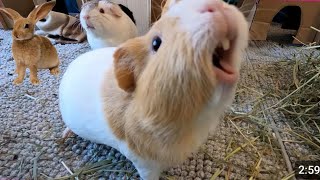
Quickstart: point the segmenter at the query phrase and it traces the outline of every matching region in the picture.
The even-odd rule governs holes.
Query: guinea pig
[[[85,30],[87,34],[87,38],[88,42],[92,49],[96,49],[106,47],[115,47],[119,45],[127,40],[138,36],[138,32],[133,14],[128,8],[120,4],[116,4],[105,0],[96,0],[94,1],[89,1],[83,5],[80,14],[80,21],[82,26]]]
[[[161,18],[154,24],[146,35],[129,40],[117,47],[98,49],[82,55],[71,63],[62,79],[59,91],[59,101],[62,118],[67,127],[65,132],[72,132],[85,139],[110,146],[118,150],[133,163],[142,179],[149,180],[158,179],[162,171],[172,166],[182,163],[204,143],[209,133],[215,131],[225,111],[234,99],[236,86],[238,81],[241,61],[248,43],[248,25],[243,15],[236,7],[219,0],[183,0],[171,4]]]

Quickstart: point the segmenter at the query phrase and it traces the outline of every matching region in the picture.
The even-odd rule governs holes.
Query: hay
[[[320,60],[320,56],[313,53],[309,54],[311,55],[306,55],[305,59],[296,60],[294,64],[288,64],[293,70],[292,77],[293,75],[293,82],[289,84],[284,84],[281,89],[277,90],[277,94],[282,98],[274,107],[282,112],[288,119],[293,120],[295,125],[294,130],[303,134],[310,140],[316,144],[320,145],[320,128],[319,130],[320,122]]]
[[[288,75],[293,82],[281,83],[280,87],[276,88],[265,94],[251,90],[252,91],[259,95],[255,100],[253,109],[247,113],[237,112],[233,111],[233,113],[229,115],[232,120],[248,120],[262,127],[261,134],[268,132],[270,128],[275,134],[275,136],[282,151],[283,157],[286,161],[289,172],[292,172],[292,166],[281,138],[278,132],[287,133],[294,137],[298,138],[302,143],[311,146],[315,153],[320,152],[320,82],[320,55],[314,52],[304,56],[304,58],[296,59],[293,61],[279,62],[275,62],[275,66],[285,69],[291,69],[292,73]],[[276,111],[281,112],[290,123],[293,124],[290,128],[286,129],[277,128],[273,120],[269,123],[265,114],[269,111]],[[271,97],[279,99],[271,106],[267,108],[261,108],[259,104],[267,104]]]
[[[239,130],[232,121],[247,121],[258,126],[256,130],[258,134],[254,136],[269,141],[271,150],[280,150],[286,163],[289,174],[282,179],[294,179],[294,172],[292,166],[295,162],[288,155],[284,142],[298,142],[299,144],[308,146],[313,154],[320,154],[320,54],[318,50],[319,46],[315,42],[308,44],[303,43],[303,46],[298,54],[293,55],[293,58],[281,61],[273,62],[272,70],[266,70],[265,74],[272,76],[271,72],[277,72],[278,86],[274,88],[270,87],[266,92],[261,92],[252,88],[241,85],[238,94],[248,91],[252,94],[256,95],[255,100],[246,103],[254,105],[248,112],[238,112],[233,109],[231,113],[227,115],[227,119]],[[286,122],[287,128],[277,126],[273,118],[266,117],[271,113],[282,114]],[[254,179],[259,172],[259,168],[263,155],[260,155],[253,169],[250,179]],[[297,139],[295,140],[283,140],[281,137],[284,133]],[[279,72],[286,72],[285,77],[281,76]],[[258,156],[259,152],[251,146]],[[258,78],[254,72],[252,76]],[[319,32],[317,28],[311,28]]]
[[[127,177],[132,175],[134,172],[135,171],[119,170],[115,169],[114,167],[117,165],[125,163],[127,161],[121,161],[114,163],[112,161],[108,160],[104,160],[84,167],[74,172],[71,171],[69,167],[68,167],[62,162],[61,162],[70,174],[70,175],[58,178],[51,178],[44,174],[40,174],[43,176],[47,178],[48,179],[60,180],[75,179],[84,179],[89,178],[96,179],[101,176],[102,173],[105,172],[116,172],[121,173],[119,172],[126,173],[127,173]]]

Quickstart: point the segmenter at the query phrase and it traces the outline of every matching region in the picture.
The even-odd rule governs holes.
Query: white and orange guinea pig
[[[204,143],[210,131],[214,131],[226,109],[232,102],[239,75],[241,60],[248,42],[248,25],[243,15],[235,6],[229,5],[220,0],[184,0],[171,2],[169,8],[145,36],[135,38],[128,41],[116,48],[105,48],[92,51],[82,55],[72,62],[64,75],[59,89],[60,107],[63,120],[67,126],[66,133],[71,131],[79,136],[90,141],[110,146],[118,150],[133,163],[142,179],[149,180],[159,179],[160,173],[167,168],[181,163]]]
[[[108,0],[94,0],[86,2],[82,7],[80,15],[80,22],[82,26],[85,30],[87,35],[87,39],[89,44],[92,49],[95,49],[107,47],[115,47],[123,43],[129,39],[134,38],[138,36],[138,32],[134,17],[132,12],[127,7],[120,4],[113,3]]]

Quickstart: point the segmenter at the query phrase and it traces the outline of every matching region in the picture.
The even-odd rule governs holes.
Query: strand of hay
[[[67,170],[71,175],[66,176],[58,178],[56,178],[53,180],[58,180],[77,179],[84,179],[80,177],[83,176],[97,173],[98,172],[122,172],[130,174],[134,173],[133,172],[124,170],[116,170],[111,168],[121,163],[125,163],[127,161],[120,161],[115,163],[111,163],[113,162],[109,160],[104,160],[84,167],[74,172],[73,172],[63,163],[62,163]],[[48,179],[53,179],[44,174],[42,173],[40,174]]]
[[[62,161],[61,162],[62,164],[68,172],[72,175],[74,174],[66,164]],[[77,177],[75,177],[75,180],[79,180],[79,178]]]

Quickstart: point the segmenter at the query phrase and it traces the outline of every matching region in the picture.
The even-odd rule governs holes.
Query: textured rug
[[[22,86],[12,86],[15,65],[11,53],[11,32],[0,30],[0,169],[0,179],[38,179],[59,178],[70,174],[67,167],[73,172],[82,167],[105,160],[109,160],[114,163],[111,172],[107,169],[81,178],[86,179],[138,179],[138,175],[129,161],[117,151],[107,146],[95,144],[76,136],[68,139],[64,144],[57,143],[65,127],[62,121],[58,106],[58,87],[62,76],[56,77],[50,75],[48,70],[39,70],[39,78],[42,83],[38,86],[32,86],[28,80],[29,71]],[[193,155],[182,165],[168,170],[164,173],[163,178],[168,179],[209,179],[216,175],[218,179],[248,179],[253,176],[258,179],[280,179],[289,174],[284,158],[273,132],[267,131],[269,139],[261,138],[261,128],[254,124],[247,121],[232,121],[226,118],[221,124],[217,131],[210,135],[209,139],[200,149],[198,153]],[[260,43],[251,42],[246,54],[246,58],[241,73],[241,78],[236,99],[233,105],[234,110],[244,112],[249,111],[255,98],[255,93],[266,91],[274,86],[275,78],[286,80],[286,72],[282,72],[277,76],[273,76],[278,71],[271,71],[273,62],[288,58],[299,49],[295,47],[284,47],[274,43],[264,42]],[[87,43],[81,44],[55,44],[62,62],[61,67],[63,75],[69,63],[81,54],[90,50]],[[303,157],[311,155],[308,146],[297,143],[285,143],[285,148],[292,162]],[[280,115],[270,114],[267,118],[275,119],[276,126],[280,128],[288,124]],[[291,139],[293,138],[281,133],[282,139]],[[259,151],[260,157],[256,156]]]

